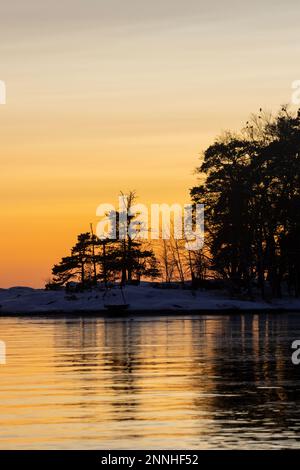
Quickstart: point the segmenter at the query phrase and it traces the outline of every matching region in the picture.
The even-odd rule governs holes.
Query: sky
[[[120,190],[136,189],[141,203],[189,203],[189,190],[197,181],[195,170],[202,151],[226,129],[240,130],[252,112],[257,112],[260,107],[274,112],[291,99],[291,83],[300,78],[299,54],[300,50],[299,20],[300,6],[298,1],[254,0],[250,2],[215,0],[206,1],[200,0],[53,0],[48,2],[37,0],[0,0],[0,80],[6,81],[7,103],[0,106],[0,202],[1,210],[0,287],[19,285],[42,287],[51,274],[51,266],[70,251],[78,233],[89,230],[90,221],[96,223],[96,207],[102,203],[115,203]]]

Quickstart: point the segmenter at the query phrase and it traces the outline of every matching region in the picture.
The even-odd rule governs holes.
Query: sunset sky
[[[189,188],[197,181],[194,172],[200,153],[224,130],[241,128],[251,113],[261,108],[276,111],[280,105],[290,101],[292,80],[300,79],[299,53],[300,49],[299,32],[300,8],[299,0],[280,1],[164,0],[53,0],[49,2],[37,0],[0,0],[0,79],[7,83],[7,105],[0,106],[1,230],[0,258],[1,262],[0,287],[16,285],[42,286],[51,273],[51,266],[69,251],[79,232],[88,231],[90,222],[96,222],[95,211],[100,203],[115,202],[120,190],[136,189],[140,202],[189,202]]]

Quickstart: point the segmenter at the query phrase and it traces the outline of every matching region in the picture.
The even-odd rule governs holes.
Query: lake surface
[[[0,449],[139,449],[274,448],[300,448],[300,367],[291,363],[291,343],[300,337],[300,315],[293,314],[243,315],[221,316],[159,316],[112,318],[0,318],[0,339],[7,343],[7,365],[0,365]]]

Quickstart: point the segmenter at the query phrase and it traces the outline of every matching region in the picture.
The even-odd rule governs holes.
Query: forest
[[[201,155],[201,165],[196,169],[197,183],[190,190],[191,201],[195,204],[205,204],[205,244],[201,250],[193,252],[185,249],[185,240],[170,239],[151,242],[133,239],[128,236],[124,240],[114,239],[100,240],[93,232],[93,228],[79,236],[69,255],[53,266],[52,278],[45,287],[52,289],[65,285],[71,281],[76,281],[84,288],[102,283],[106,286],[110,283],[138,283],[142,280],[156,280],[167,284],[176,283],[197,289],[218,283],[233,293],[242,293],[251,299],[257,292],[262,297],[280,297],[283,293],[298,297],[300,293],[300,250],[298,245],[300,232],[300,112],[292,113],[284,105],[276,115],[260,111],[252,116],[239,133],[226,132],[215,140]],[[133,204],[136,198],[135,191],[130,191],[127,204]]]

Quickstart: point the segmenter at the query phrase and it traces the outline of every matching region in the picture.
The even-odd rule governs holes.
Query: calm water
[[[90,318],[47,319],[43,318],[0,318],[0,339],[7,342],[7,366],[0,366],[0,447],[8,449],[25,448],[93,448],[97,449],[132,448],[300,448],[300,367],[291,364],[291,342],[300,338],[300,315],[273,315],[164,317]]]

